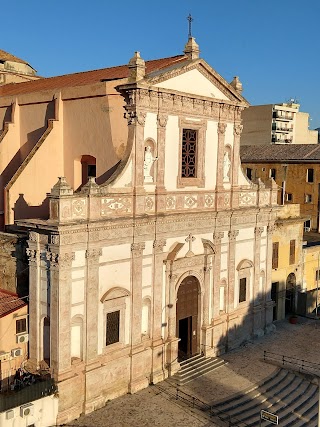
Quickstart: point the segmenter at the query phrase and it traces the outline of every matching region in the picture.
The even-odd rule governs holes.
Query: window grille
[[[120,319],[120,310],[117,311],[108,313],[107,312],[106,327],[106,346],[119,342]]]
[[[181,175],[182,178],[195,178],[197,175],[196,167],[197,145],[197,131],[190,129],[183,129],[182,142]]]

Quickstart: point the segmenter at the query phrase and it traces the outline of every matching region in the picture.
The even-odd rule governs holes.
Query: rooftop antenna
[[[188,22],[188,38],[191,38],[192,36],[192,21],[194,20],[191,15],[190,12],[187,18]]]

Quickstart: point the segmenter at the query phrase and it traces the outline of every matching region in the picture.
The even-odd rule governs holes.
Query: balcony
[[[283,112],[285,111],[279,111],[277,110],[273,112],[273,118],[275,118],[279,120],[286,121],[290,121],[294,119],[293,113]]]
[[[293,131],[293,127],[291,126],[292,127],[281,126],[281,124],[279,124],[273,123],[272,128],[273,131],[284,133],[288,133]]]

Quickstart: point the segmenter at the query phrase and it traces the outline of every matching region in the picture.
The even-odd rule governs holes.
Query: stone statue
[[[155,161],[159,159],[157,157],[153,157],[153,155],[151,151],[151,146],[147,146],[145,149],[144,164],[144,182],[153,182],[153,178],[150,174],[151,168],[154,162]]]
[[[228,182],[230,181],[229,174],[230,166],[231,164],[227,150],[224,155],[223,168],[223,182]]]

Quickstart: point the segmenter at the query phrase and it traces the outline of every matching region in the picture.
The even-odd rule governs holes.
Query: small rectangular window
[[[182,136],[182,142],[181,165],[181,178],[197,178],[197,172],[196,168],[197,164],[197,131],[190,129],[183,129]]]
[[[96,165],[88,165],[87,173],[88,177],[96,177]]]
[[[306,222],[305,220],[304,227],[304,231],[306,232],[310,232],[311,228],[311,222],[312,221],[308,220]]]
[[[315,279],[316,283],[318,281],[320,281],[320,270],[316,270],[315,275]]]
[[[311,169],[307,169],[307,182],[309,183],[313,183],[314,181],[314,170],[312,167]]]
[[[271,168],[270,171],[270,178],[273,178],[275,181],[276,177],[276,170],[275,168]]]
[[[312,195],[310,194],[306,194],[305,197],[305,203],[312,203]]]
[[[108,313],[107,312],[106,327],[106,346],[119,342],[120,328],[120,310],[117,311]]]
[[[289,261],[290,265],[295,263],[295,240],[290,240],[290,254]]]
[[[292,202],[293,201],[293,197],[292,193],[286,193],[286,199],[288,202]]]
[[[250,168],[246,168],[246,174],[248,178],[248,179],[252,180],[252,173],[254,171]]]
[[[26,318],[22,319],[20,319],[16,321],[16,334],[24,333],[27,332],[27,327]]]
[[[246,278],[242,278],[240,279],[239,294],[239,303],[246,301]]]
[[[279,242],[275,242],[272,247],[273,251],[272,252],[272,267],[273,269],[278,268],[279,249]]]

